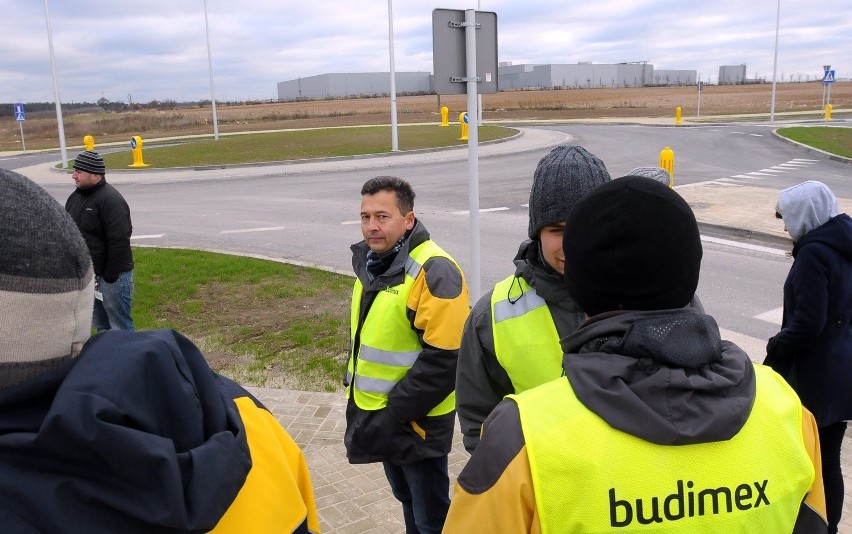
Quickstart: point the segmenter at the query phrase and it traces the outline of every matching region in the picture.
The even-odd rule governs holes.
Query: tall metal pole
[[[390,73],[391,118],[392,138],[392,145],[391,150],[395,152],[399,151],[398,144],[397,117],[397,101],[395,82],[395,74],[393,22],[392,0],[388,0],[389,41]]]
[[[210,80],[210,85],[214,133],[214,140],[219,140],[219,135],[216,102],[214,87],[214,83],[212,65],[212,56],[210,42],[208,17],[207,12],[207,2],[204,0],[205,25],[207,42],[208,60],[208,64]]]
[[[770,121],[774,123],[775,117],[776,89],[777,58],[778,56],[779,29],[780,25],[780,0],[777,1],[776,27],[774,57],[772,90],[771,93],[771,104]]]
[[[58,82],[55,65],[54,50],[52,39],[52,32],[49,13],[48,0],[44,0],[45,11],[49,46],[51,66],[54,87],[55,105],[58,127],[58,132],[60,144],[62,167],[67,169],[68,163],[64,127],[62,116]]]
[[[479,190],[478,167],[478,129],[475,118],[470,111],[477,109],[476,30],[476,10],[470,9],[465,11],[465,36],[468,122],[469,127],[468,138],[469,199],[471,246],[471,268],[468,274],[468,280],[471,300],[474,304],[480,298],[480,241],[479,218]]]
[[[483,114],[482,105],[482,95],[477,93],[477,113],[476,111],[477,119],[477,125],[482,125]],[[477,0],[477,11],[481,11],[481,0]]]

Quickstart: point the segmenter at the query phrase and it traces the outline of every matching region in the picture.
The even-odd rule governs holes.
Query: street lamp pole
[[[212,109],[214,132],[214,140],[218,141],[219,137],[218,123],[217,114],[212,65],[212,56],[210,44],[209,29],[207,10],[207,1],[205,0],[204,1],[205,24],[208,56],[208,66],[209,72]]]
[[[777,60],[778,54],[779,31],[780,23],[780,0],[777,0],[776,27],[775,41],[772,88],[771,95],[771,104],[770,121],[774,123],[775,117],[776,87]]]
[[[60,144],[62,167],[67,169],[68,163],[64,127],[62,116],[58,82],[55,65],[54,49],[52,39],[52,33],[48,5],[48,0],[44,0],[45,13],[49,45],[50,57],[53,80],[55,100],[55,105],[58,127],[58,132]]]
[[[391,109],[392,146],[391,148],[393,152],[399,151],[398,144],[397,117],[397,101],[395,79],[395,69],[393,35],[393,19],[392,0],[388,0],[389,43],[390,71],[390,87]]]

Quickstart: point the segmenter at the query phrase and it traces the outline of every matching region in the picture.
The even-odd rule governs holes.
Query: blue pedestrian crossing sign
[[[835,81],[835,71],[833,70],[826,70],[825,73],[824,77],[822,81],[824,84],[828,84],[836,82]]]
[[[21,103],[14,103],[14,112],[16,121],[21,122],[25,121],[25,114],[24,105]]]

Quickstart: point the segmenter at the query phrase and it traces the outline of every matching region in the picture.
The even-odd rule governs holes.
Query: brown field
[[[676,106],[681,106],[684,118],[695,117],[698,101],[697,88],[693,86],[643,88],[546,90],[502,92],[483,96],[484,120],[569,120],[601,118],[673,117]],[[390,106],[387,97],[217,106],[220,133],[261,130],[390,123]],[[98,143],[129,141],[130,136],[139,135],[146,139],[179,135],[212,134],[212,109],[205,107],[162,111],[152,110],[64,115],[66,142],[69,146],[82,145],[82,137],[91,133]],[[702,89],[700,107],[701,117],[749,113],[770,113],[771,84],[751,85],[707,86]],[[438,97],[434,95],[397,97],[398,120],[400,124],[440,121],[440,106],[448,106],[453,123],[465,108],[465,95]],[[824,88],[819,82],[778,84],[776,90],[776,113],[795,111],[820,111]],[[58,148],[55,113],[41,116],[30,115],[23,125],[27,149]],[[19,127],[12,117],[0,118],[0,151],[20,150]],[[852,109],[852,82],[837,82],[831,88],[831,103],[835,109]]]

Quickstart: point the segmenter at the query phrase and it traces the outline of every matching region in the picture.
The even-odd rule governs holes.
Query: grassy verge
[[[154,168],[250,163],[326,157],[386,153],[391,151],[391,128],[387,126],[371,126],[369,127],[317,129],[240,135],[221,137],[218,141],[210,140],[187,142],[175,145],[143,149],[144,162]],[[400,150],[410,150],[457,145],[468,143],[459,139],[460,129],[458,125],[445,127],[434,125],[413,125],[398,127],[398,144]],[[508,137],[515,134],[518,130],[497,126],[484,125],[478,129],[479,141],[488,141]],[[128,151],[106,154],[104,158],[108,169],[125,168],[133,162],[132,153]]]
[[[852,128],[842,127],[791,127],[776,130],[778,134],[795,141],[830,153],[849,158],[852,158]]]
[[[214,369],[242,384],[270,387],[283,387],[306,391],[339,391],[348,348],[349,304],[353,279],[342,275],[264,260],[191,250],[135,247],[134,251],[135,269],[134,319],[138,329],[174,328],[197,343]]]

